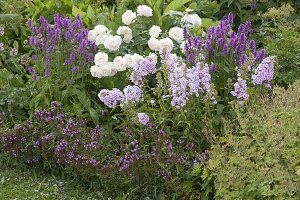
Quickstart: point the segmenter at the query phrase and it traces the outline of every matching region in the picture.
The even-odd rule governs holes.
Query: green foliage
[[[219,142],[212,146],[206,172],[213,178],[216,191],[215,198],[218,199],[299,199],[300,195],[299,187],[300,175],[299,177],[300,143],[299,137],[300,129],[300,123],[299,119],[300,115],[299,103],[300,81],[298,81],[286,91],[281,88],[276,88],[274,92],[274,99],[265,98],[257,101],[249,107],[249,110],[245,113],[238,109],[241,128],[238,135],[233,135],[230,126],[227,131],[229,133],[224,137],[220,138]]]
[[[277,56],[279,66],[275,78],[275,83],[281,86],[287,87],[300,77],[300,48],[299,50],[300,42],[300,33],[293,30],[293,28],[283,27],[280,29],[269,29],[269,34],[267,33],[267,37],[264,37],[264,44],[267,51],[271,54]]]

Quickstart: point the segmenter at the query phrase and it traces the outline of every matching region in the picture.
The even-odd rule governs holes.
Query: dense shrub
[[[207,170],[213,178],[216,191],[215,196],[218,199],[266,199],[297,199],[300,197],[299,184],[299,156],[300,111],[299,106],[300,98],[299,94],[300,90],[300,81],[298,81],[286,91],[281,88],[277,88],[274,92],[274,99],[271,100],[267,98],[259,100],[255,105],[251,105],[248,111],[239,119],[241,126],[241,130],[239,135],[233,135],[228,129],[228,134],[220,139],[219,143],[212,146],[210,153],[210,160],[208,161]]]

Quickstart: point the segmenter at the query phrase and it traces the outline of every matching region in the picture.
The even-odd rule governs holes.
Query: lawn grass
[[[37,174],[36,172],[19,167],[17,163],[9,163],[9,164],[5,161],[4,156],[0,153],[0,200],[62,200],[77,200],[90,199],[88,200],[97,199],[103,199],[100,192],[92,192],[85,190],[82,186],[75,183],[71,181],[63,180],[49,174]]]

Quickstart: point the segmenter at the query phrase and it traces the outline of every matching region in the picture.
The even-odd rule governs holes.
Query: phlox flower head
[[[124,96],[122,92],[122,91],[118,90],[120,89],[115,88],[111,90],[109,90],[105,89],[101,90],[99,94],[98,95],[99,99],[107,106],[110,108],[114,108],[116,107],[118,103],[122,102],[124,100]]]
[[[270,83],[273,78],[274,72],[274,67],[275,57],[273,56],[269,57],[266,57],[258,66],[255,70],[254,74],[252,76],[252,81],[255,85],[259,85],[263,84],[267,87],[270,87]]]
[[[246,81],[239,77],[237,81],[234,85],[234,91],[229,92],[239,100],[248,100],[247,87],[247,85]]]
[[[148,124],[150,120],[149,116],[145,113],[138,113],[138,117],[137,115],[138,119],[138,120],[141,124],[146,125]]]

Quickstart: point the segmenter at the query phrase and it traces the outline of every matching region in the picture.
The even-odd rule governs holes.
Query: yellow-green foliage
[[[207,167],[207,173],[213,178],[216,191],[216,199],[300,199],[300,139],[299,135],[300,131],[300,82],[299,80],[286,91],[281,88],[275,88],[274,99],[262,99],[253,106],[250,107],[246,113],[239,117],[241,128],[239,135],[233,135],[228,129],[228,134],[220,140],[219,144],[213,145]]]

